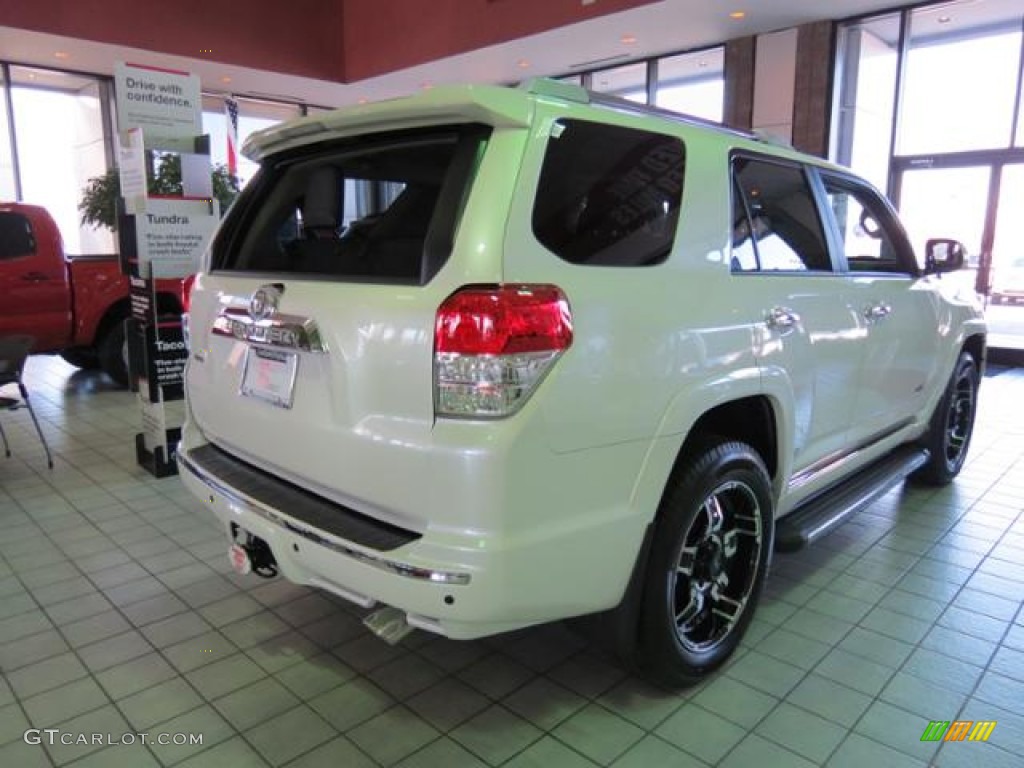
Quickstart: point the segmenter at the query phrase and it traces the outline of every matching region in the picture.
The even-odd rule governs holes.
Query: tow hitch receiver
[[[269,545],[263,540],[254,536],[233,523],[231,527],[231,544],[229,548],[229,556],[233,569],[242,576],[251,572],[264,578],[274,578],[277,574],[277,564]]]

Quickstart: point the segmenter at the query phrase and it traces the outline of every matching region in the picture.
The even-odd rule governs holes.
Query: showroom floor
[[[57,358],[34,357],[26,377],[58,462],[49,472],[25,410],[0,414],[15,452],[0,468],[0,765],[151,766],[477,766],[804,766],[1019,766],[1024,755],[1024,368],[986,377],[970,463],[954,486],[940,490],[900,489],[811,549],[775,558],[766,595],[742,647],[725,670],[697,689],[665,693],[631,677],[560,624],[477,642],[452,642],[417,631],[394,649],[363,630],[357,611],[323,593],[230,572],[224,534],[192,502],[175,477],[156,481],[135,465],[133,438],[139,418],[134,396],[112,389],[103,376],[75,371]],[[989,742],[921,742],[929,720],[996,720]],[[202,735],[202,745],[154,744],[162,733],[171,741]]]

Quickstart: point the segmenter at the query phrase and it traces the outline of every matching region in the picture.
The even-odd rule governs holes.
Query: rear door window
[[[253,192],[242,196],[214,245],[212,269],[317,276],[328,279],[416,283],[427,282],[443,264],[451,251],[456,223],[488,130],[477,125],[376,135],[307,148],[280,159],[272,158],[255,182]]]
[[[806,173],[801,166],[780,162],[738,156],[733,162],[734,199],[732,268],[734,272],[833,272],[833,267],[822,224]]]
[[[560,258],[575,264],[613,266],[644,266],[663,262],[670,252],[678,223],[685,176],[685,150],[681,139],[661,134],[593,122],[565,119],[555,123],[547,145],[532,214],[532,228],[537,239]]]

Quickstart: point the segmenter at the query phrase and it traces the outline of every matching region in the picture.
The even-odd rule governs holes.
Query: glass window
[[[844,26],[841,30],[839,48],[839,96],[835,118],[837,129],[832,157],[836,162],[849,167],[880,189],[886,189],[891,151],[892,125],[894,119],[900,30],[900,16],[896,14]]]
[[[238,105],[238,170],[237,174],[242,185],[248,182],[255,174],[259,166],[240,154],[246,139],[253,133],[281,122],[301,117],[301,109],[298,105],[258,101],[240,98],[235,100]],[[227,120],[224,98],[219,96],[203,96],[203,131],[211,136],[211,164],[216,165],[227,165]]]
[[[612,266],[645,266],[665,261],[674,239],[682,197],[685,167],[684,147],[680,139],[638,130],[577,120],[562,120],[554,125],[541,170],[532,217],[533,231],[540,242],[562,259],[577,264]]]
[[[745,210],[746,222],[739,221],[734,230],[733,240],[742,244],[749,238],[753,244],[758,269],[762,271],[832,271],[832,265],[817,208],[804,171],[796,166],[740,157],[733,162],[733,172]],[[734,253],[733,268],[742,270],[753,261]]]
[[[107,172],[107,152],[100,98],[99,82],[95,79],[62,72],[13,65],[10,69],[14,118],[23,201],[45,207],[57,222],[66,252],[71,254],[112,253],[114,249],[112,233],[104,228],[95,229],[81,225],[78,205],[83,188],[89,180]]]
[[[0,68],[0,200],[13,200],[17,199],[14,170],[11,150],[10,131],[6,106],[6,84],[3,79],[3,70]]]
[[[0,259],[7,259],[35,253],[36,245],[30,221],[23,215],[11,212],[0,212]]]
[[[1015,145],[1019,147],[1024,146],[1024,77],[1022,77],[1018,94],[1019,111],[1018,112]]]
[[[990,167],[966,167],[962,168],[924,168],[907,170],[902,177],[899,207],[902,221],[908,233],[919,264],[923,264],[926,240],[933,238],[950,238],[958,240],[966,246],[969,266],[976,266],[981,252],[991,174]]]
[[[606,93],[640,103],[647,103],[647,62],[639,62],[620,67],[593,72],[591,76],[591,87],[593,91]]]
[[[903,91],[898,152],[905,155],[1008,147],[1013,131],[1012,118],[1016,96],[1021,46],[1021,10],[1019,0],[1007,2],[1003,0],[984,4],[970,3],[947,4],[915,10],[912,15],[910,46],[906,63],[906,77]]]
[[[484,136],[480,128],[423,130],[413,133],[369,135],[340,145],[332,144],[310,157],[268,165],[254,195],[240,198],[239,207],[218,234],[213,253],[215,268],[245,271],[329,275],[336,279],[353,278],[418,283],[433,275],[447,258],[463,194]]]
[[[912,266],[901,259],[910,258],[904,246],[902,257],[897,243],[903,241],[895,230],[893,218],[885,206],[873,193],[846,180],[825,176],[824,181],[829,206],[842,242],[848,267],[852,272],[875,272],[909,274],[912,270]]]
[[[738,184],[733,179],[733,207],[731,267],[733,271],[755,271],[759,268],[758,263],[757,251],[753,240],[749,217],[743,196]]]
[[[657,68],[658,78],[655,104],[659,107],[719,122],[723,120],[724,86],[724,47],[659,59]]]
[[[1020,235],[1020,217],[1024,207],[1024,164],[1006,165],[1002,172],[1001,186],[992,256],[992,300],[998,303],[1005,302],[1024,303],[1024,248]]]

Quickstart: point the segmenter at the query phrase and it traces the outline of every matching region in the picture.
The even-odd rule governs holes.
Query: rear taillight
[[[435,327],[435,407],[438,416],[501,417],[512,414],[523,405],[561,354],[572,342],[571,312],[565,294],[558,288],[548,284],[465,287],[449,297],[438,310]]]
[[[190,312],[191,295],[197,275],[193,273],[184,278],[181,282],[181,300],[182,312],[186,314]]]
[[[190,340],[189,315],[191,303],[191,294],[198,274],[192,273],[181,280],[182,331],[183,339],[187,351],[191,349]]]

